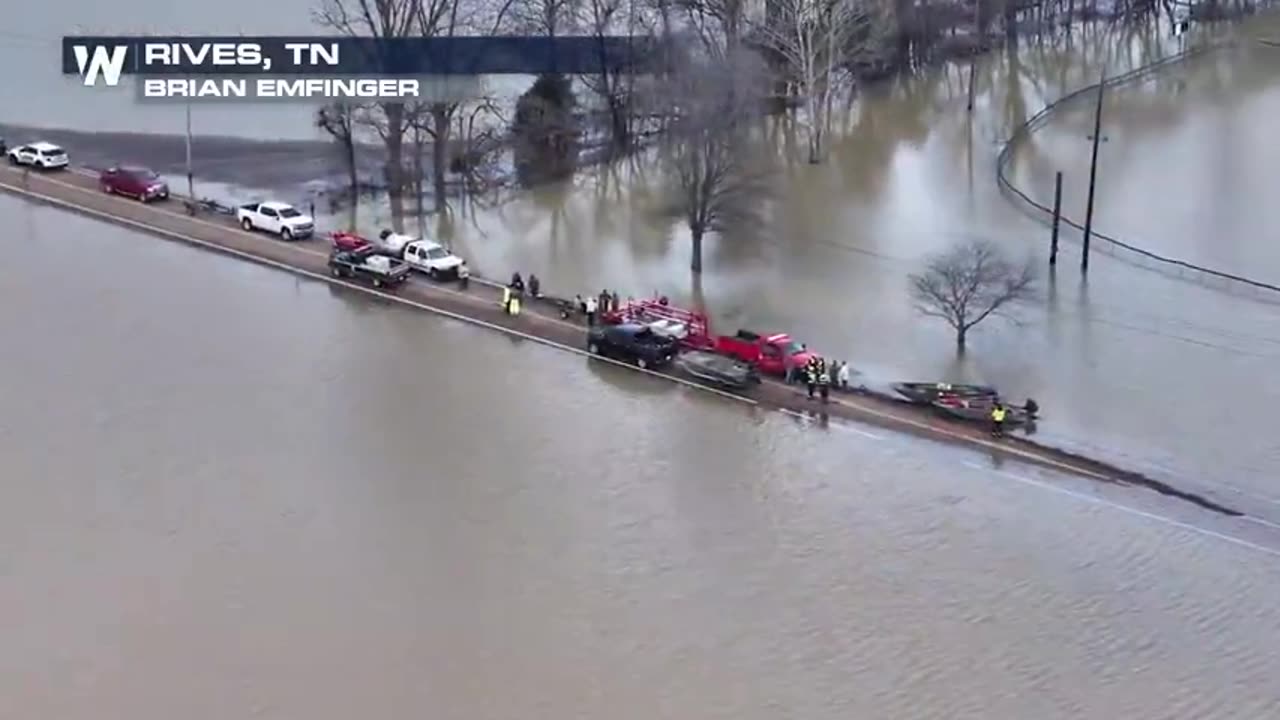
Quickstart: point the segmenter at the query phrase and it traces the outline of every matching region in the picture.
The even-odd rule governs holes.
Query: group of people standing
[[[534,298],[541,297],[540,286],[540,281],[536,275],[530,274],[527,286],[520,273],[516,271],[509,282],[503,289],[502,305],[504,312],[510,315],[519,315],[526,292]]]
[[[617,293],[604,289],[598,295],[588,296],[576,295],[574,299],[574,307],[585,316],[589,325],[594,325],[599,317],[607,313],[621,308],[621,300]]]
[[[833,361],[829,364],[826,359],[815,355],[811,357],[803,367],[789,366],[786,381],[791,384],[801,378],[806,385],[809,399],[814,398],[816,392],[825,403],[829,400],[830,387],[834,386],[844,390],[849,389],[850,375],[851,371],[847,363],[842,361]]]

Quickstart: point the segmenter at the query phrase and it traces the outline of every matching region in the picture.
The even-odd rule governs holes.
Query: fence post
[[[1102,112],[1104,93],[1106,82],[1106,73],[1105,68],[1101,74],[1098,86],[1098,93],[1095,111],[1093,139],[1089,181],[1081,263],[1081,273],[1087,273],[1088,267],[1096,182],[1098,152],[1100,141]]]
[[[1061,204],[1063,177],[1063,172],[1057,171],[1055,178],[1055,187],[1053,217],[1049,263],[1051,267],[1056,266],[1056,262],[1059,244],[1059,233],[1061,213]]]

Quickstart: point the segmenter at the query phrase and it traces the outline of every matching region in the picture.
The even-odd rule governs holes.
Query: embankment
[[[0,190],[31,200],[176,241],[183,242],[395,302],[583,355],[584,327],[579,320],[561,318],[556,307],[534,302],[522,316],[512,318],[499,309],[500,288],[492,283],[474,280],[467,289],[416,278],[394,291],[385,291],[330,277],[327,266],[328,246],[322,239],[286,243],[275,238],[241,231],[230,218],[219,215],[187,216],[180,201],[150,205],[102,193],[92,175],[75,171],[48,175],[9,168],[0,170]],[[993,458],[1016,460],[1103,482],[1141,486],[1229,516],[1243,514],[1197,494],[1183,491],[1104,463],[1037,444],[1030,439],[1012,436],[998,440],[990,437],[986,429],[939,417],[927,411],[874,394],[852,394],[836,397],[827,405],[816,404],[794,387],[768,380],[745,396],[729,393],[667,373],[630,368],[739,403],[822,419],[834,418],[867,423],[989,453]]]

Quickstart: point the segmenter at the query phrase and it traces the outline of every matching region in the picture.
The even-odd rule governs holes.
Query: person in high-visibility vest
[[[1004,425],[1007,411],[1001,403],[997,402],[993,406],[991,411],[992,431],[995,436],[1003,436],[1004,432]]]
[[[504,311],[510,313],[510,307],[513,297],[512,287],[506,285],[503,290],[501,305]]]
[[[511,298],[508,307],[508,311],[511,316],[517,316],[520,314],[521,306],[521,302],[518,295]]]

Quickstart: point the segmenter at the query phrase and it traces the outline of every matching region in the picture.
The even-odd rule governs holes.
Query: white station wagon
[[[69,159],[64,149],[51,143],[45,142],[36,142],[15,147],[7,151],[7,156],[10,164],[29,166],[44,169],[57,169],[66,168],[69,163]]]

